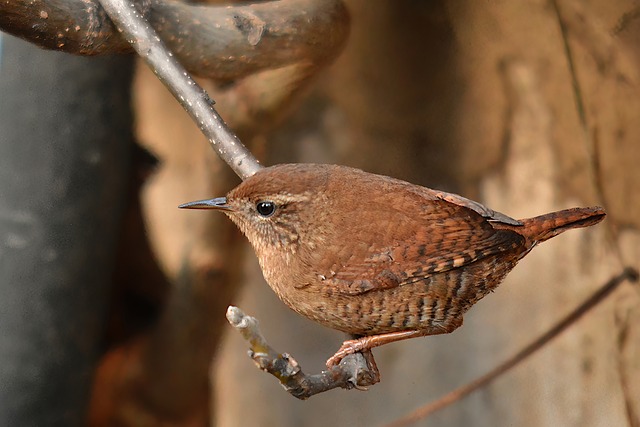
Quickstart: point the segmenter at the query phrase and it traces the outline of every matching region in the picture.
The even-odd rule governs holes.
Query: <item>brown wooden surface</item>
[[[232,330],[215,369],[217,426],[268,425],[380,425],[489,370],[552,325],[624,264],[640,265],[640,178],[634,165],[639,157],[638,48],[639,21],[633,1],[545,2],[380,2],[348,1],[353,18],[352,34],[345,52],[304,103],[278,133],[268,139],[269,164],[287,161],[324,161],[351,165],[467,195],[516,218],[576,205],[604,204],[609,214],[606,221],[593,229],[570,232],[538,247],[512,272],[503,285],[470,311],[462,328],[448,336],[412,340],[374,350],[383,381],[366,393],[337,391],[299,402],[284,392],[273,378],[251,369],[251,361],[242,357],[246,343]],[[639,425],[640,403],[639,336],[640,294],[628,285],[535,357],[488,388],[432,417],[429,426],[570,426]],[[236,304],[261,320],[262,330],[273,346],[292,353],[307,371],[318,370],[343,337],[291,314],[262,281],[252,254],[245,267],[253,273]]]
[[[234,80],[264,70],[302,62],[317,69],[333,58],[337,46],[343,43],[348,27],[335,22],[349,19],[340,0],[292,0],[259,2],[249,5],[196,5],[170,0],[141,0],[136,2],[140,11],[150,22],[167,45],[189,71],[197,75],[224,80]],[[81,55],[95,55],[133,53],[132,49],[116,30],[97,0],[13,0],[0,2],[0,30],[22,38],[41,47]]]

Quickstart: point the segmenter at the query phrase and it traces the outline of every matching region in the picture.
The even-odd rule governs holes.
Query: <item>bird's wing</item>
[[[476,209],[439,197],[435,201],[409,195],[405,202],[412,207],[407,210],[405,206],[395,206],[378,213],[388,219],[373,225],[354,214],[351,230],[358,227],[354,224],[363,224],[360,232],[367,240],[360,239],[357,232],[350,238],[345,239],[344,249],[337,251],[337,255],[322,276],[323,282],[335,292],[352,295],[414,283],[432,274],[462,267],[491,255],[522,248],[525,239],[515,231],[505,229],[495,230],[488,221],[503,221],[499,215],[487,213],[488,218]],[[381,222],[385,227],[380,227]]]
[[[453,204],[471,209],[488,220],[502,223],[510,225],[521,226],[523,223],[500,212],[491,209],[477,202],[459,195],[422,187],[420,190],[424,193],[431,193],[435,198],[449,202]]]

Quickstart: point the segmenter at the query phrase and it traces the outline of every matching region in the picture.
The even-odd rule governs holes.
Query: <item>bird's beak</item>
[[[224,197],[220,197],[218,198],[197,201],[181,204],[178,208],[185,209],[204,209],[227,210],[233,210],[227,203],[227,199]]]

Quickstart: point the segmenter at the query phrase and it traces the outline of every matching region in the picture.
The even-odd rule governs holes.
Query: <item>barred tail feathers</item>
[[[596,224],[603,220],[606,214],[603,208],[596,206],[597,207],[576,208],[568,209],[542,215],[532,218],[521,220],[523,228],[517,231],[521,234],[532,244],[540,243],[558,235],[569,229],[588,227]]]

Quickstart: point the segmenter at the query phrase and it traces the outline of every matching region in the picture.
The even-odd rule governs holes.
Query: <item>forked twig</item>
[[[340,364],[318,374],[310,375],[303,373],[297,361],[287,353],[279,353],[269,346],[259,329],[257,320],[236,307],[230,306],[227,311],[227,318],[231,325],[240,332],[250,345],[249,355],[260,369],[276,377],[280,382],[287,392],[300,399],[306,399],[313,395],[337,388],[353,389],[352,388],[364,389],[379,382],[379,374],[371,353],[358,353],[345,357]]]
[[[542,348],[549,342],[556,337],[611,294],[624,281],[637,282],[639,278],[639,273],[635,268],[627,267],[618,275],[612,278],[572,312],[541,336],[510,358],[486,374],[469,383],[450,392],[438,399],[423,406],[384,427],[399,427],[406,426],[425,418],[433,413],[454,403],[488,384],[517,365]]]

